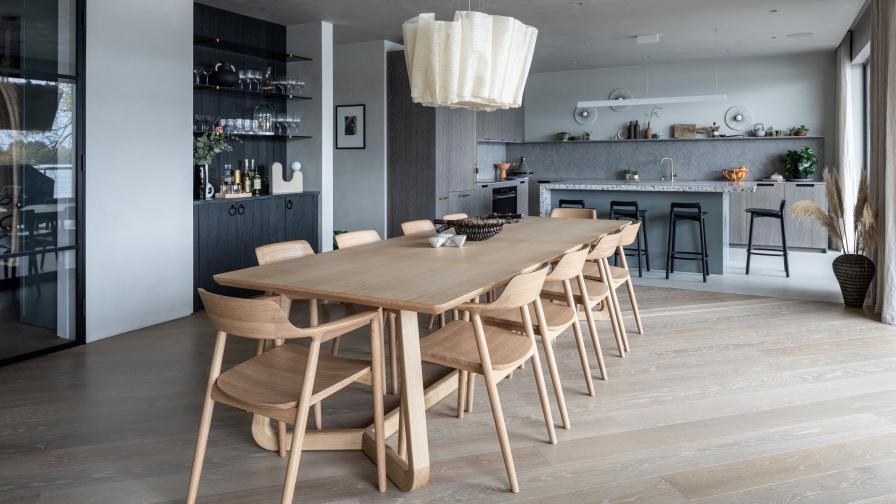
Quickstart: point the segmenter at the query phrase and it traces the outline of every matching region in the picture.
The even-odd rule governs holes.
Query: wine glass
[[[200,71],[199,67],[194,67],[193,70],[193,78],[194,86],[200,84],[200,79],[199,77]]]
[[[194,132],[202,132],[203,126],[203,116],[200,114],[195,114],[194,116],[193,129]]]
[[[204,78],[204,82],[199,83],[208,86],[210,81],[210,75],[212,71],[209,67],[204,66],[200,66],[200,73]]]
[[[239,89],[244,90],[247,82],[247,71],[244,69],[240,69],[238,72],[239,83],[238,85]]]

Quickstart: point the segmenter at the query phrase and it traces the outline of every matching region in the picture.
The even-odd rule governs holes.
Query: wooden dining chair
[[[214,405],[218,402],[249,412],[294,425],[281,504],[292,504],[306,428],[308,407],[356,382],[369,383],[373,386],[373,408],[379,491],[384,492],[386,488],[386,467],[382,369],[379,312],[369,310],[314,327],[302,328],[294,326],[281,306],[270,299],[241,299],[214,294],[198,289],[211,323],[217,331],[186,502],[195,503],[208,440]],[[370,324],[372,355],[370,361],[332,356],[320,353],[322,343]],[[276,341],[276,347],[222,372],[221,367],[227,336]],[[280,452],[283,457],[287,450],[286,435],[280,437]],[[307,338],[309,346],[281,342]]]
[[[625,283],[627,290],[637,328],[639,334],[644,334],[643,326],[635,294],[631,273],[628,266],[624,248],[632,244],[637,239],[641,224],[640,222],[633,222],[627,224],[621,229],[619,238],[620,244],[616,251],[616,257],[620,257],[621,267],[614,266],[608,264],[608,270],[612,278],[613,293],[616,298],[618,303],[618,295],[614,292]],[[596,280],[601,280],[601,275],[597,263],[588,263],[585,267],[585,277]]]
[[[462,404],[468,376],[483,375],[487,389],[500,446],[512,492],[517,493],[519,489],[506,427],[496,384],[527,360],[531,361],[549,439],[552,444],[556,444],[556,436],[535,341],[529,306],[537,301],[548,271],[547,266],[532,272],[519,275],[512,279],[498,298],[490,303],[464,303],[458,307],[471,314],[471,321],[455,320],[420,340],[422,361],[459,370],[458,402]],[[483,318],[512,309],[520,310],[526,334],[525,338],[501,328],[484,324]]]
[[[571,426],[559,374],[559,370],[553,350],[553,344],[563,332],[572,326],[588,393],[591,397],[595,395],[593,383],[571,283],[580,277],[591,247],[586,247],[578,251],[566,253],[546,277],[546,285],[560,284],[566,296],[566,305],[550,302],[543,303],[539,297],[530,306],[530,315],[534,330],[540,337],[564,427],[568,430]],[[519,310],[509,309],[489,314],[483,314],[484,323],[526,335],[525,322]],[[598,344],[598,360],[602,378],[606,374],[602,353]],[[462,417],[462,412],[459,408],[458,414]]]
[[[549,215],[552,218],[563,218],[586,219],[597,219],[598,215],[596,210],[591,208],[571,208],[565,207],[563,208],[552,208]]]
[[[575,303],[582,308],[579,317],[586,320],[594,349],[600,360],[601,356],[597,329],[595,321],[600,318],[608,318],[611,322],[620,357],[624,357],[627,348],[624,342],[623,335],[616,322],[616,313],[609,286],[602,280],[586,279],[582,274],[572,286]],[[588,255],[587,260],[596,262],[602,269],[607,258],[613,255],[618,245],[619,237],[617,232],[600,237]],[[556,302],[567,303],[567,297],[562,285],[550,283],[546,285],[541,296]],[[600,309],[596,314],[595,309],[600,304]],[[608,375],[603,375],[604,380],[608,379]]]
[[[432,221],[427,219],[410,221],[401,223],[402,234],[406,236],[423,235],[431,235],[436,234],[436,228]]]
[[[398,374],[396,316],[395,312],[389,312],[382,318],[384,329],[388,328],[389,338],[388,342],[389,346],[391,389],[392,394],[395,395],[399,394]],[[382,240],[378,232],[371,229],[341,233],[335,236],[336,243],[339,249],[345,249],[377,242]],[[333,355],[336,355],[339,349],[339,341],[335,340],[333,348]],[[377,308],[382,316],[383,312],[382,308]]]

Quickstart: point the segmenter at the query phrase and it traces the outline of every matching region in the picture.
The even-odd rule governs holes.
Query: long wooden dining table
[[[531,266],[557,260],[565,253],[597,241],[601,236],[618,231],[625,222],[609,220],[555,219],[528,217],[517,223],[505,225],[501,233],[486,241],[468,242],[462,247],[431,248],[425,236],[398,237],[366,245],[215,275],[215,281],[222,285],[281,294],[282,299],[291,296],[302,296],[379,307],[396,313],[401,383],[401,405],[386,416],[386,436],[397,433],[400,411],[405,415],[406,457],[402,457],[394,448],[387,446],[387,475],[400,489],[408,491],[425,487],[429,478],[429,453],[426,422],[426,410],[457,389],[456,371],[447,371],[428,387],[424,387],[420,354],[418,313],[439,314],[504,284],[515,275]],[[375,456],[373,425],[362,428],[312,431],[306,433],[303,450],[362,450],[373,460]],[[276,435],[266,418],[253,421],[253,436],[260,446],[273,451],[277,449]]]

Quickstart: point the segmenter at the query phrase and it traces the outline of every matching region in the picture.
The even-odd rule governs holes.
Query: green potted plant
[[[633,174],[634,174],[633,170],[627,168],[623,170],[624,176],[625,181],[631,181],[633,178]]]
[[[790,208],[791,215],[798,219],[808,218],[815,220],[824,227],[832,238],[840,242],[843,253],[833,261],[832,267],[839,284],[844,303],[848,307],[862,308],[870,284],[874,277],[876,268],[874,262],[864,255],[876,240],[876,213],[869,200],[867,174],[863,174],[858,191],[853,212],[853,229],[848,229],[844,218],[843,193],[839,178],[833,170],[827,169],[823,176],[829,210],[827,212],[815,202],[807,200],[794,203]]]
[[[196,189],[195,199],[205,199],[213,194],[208,174],[208,166],[211,162],[213,158],[222,152],[228,152],[233,150],[232,146],[228,142],[235,139],[225,132],[222,126],[215,126],[213,131],[202,134],[194,137],[193,146],[194,176],[194,185]]]
[[[785,176],[790,179],[806,179],[815,173],[818,163],[815,151],[809,147],[805,147],[800,150],[788,150],[784,157],[784,168]]]
[[[807,136],[809,132],[809,128],[806,125],[802,124],[798,127],[794,128],[792,132],[794,136]]]

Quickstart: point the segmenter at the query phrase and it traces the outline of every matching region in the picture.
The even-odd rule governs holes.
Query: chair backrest
[[[434,234],[436,230],[435,226],[431,220],[415,220],[401,223],[401,228],[404,235],[408,236],[430,234]]]
[[[615,209],[624,210],[639,210],[639,205],[637,201],[624,201],[612,200],[610,204],[611,211]]]
[[[446,221],[457,220],[465,219],[469,217],[469,215],[465,213],[451,213],[453,214],[448,214],[444,215],[442,219]]]
[[[216,330],[238,336],[256,339],[283,339],[303,337],[303,333],[290,322],[288,317],[277,303],[269,299],[250,299],[230,297],[212,293],[200,288],[198,290],[209,319]]]
[[[549,268],[545,266],[535,271],[518,275],[513,278],[506,286],[503,291],[497,299],[491,303],[482,306],[482,311],[503,310],[523,307],[535,301],[539,296],[544,284]]]
[[[597,212],[595,209],[585,208],[552,208],[550,214],[550,218],[564,218],[587,219],[597,219]]]
[[[698,215],[702,210],[702,205],[699,203],[687,203],[673,202],[670,207],[672,211],[692,211]]]
[[[619,237],[618,239],[620,247],[624,247],[633,243],[637,238],[641,223],[639,222],[629,222],[624,225],[618,233]]]
[[[621,232],[617,232],[602,236],[593,247],[588,255],[588,260],[604,259],[611,256],[615,253],[619,243]]]
[[[783,214],[786,204],[786,200],[782,199],[780,204],[779,211]]]
[[[589,254],[590,247],[587,246],[577,251],[571,252],[564,255],[547,276],[547,281],[559,281],[568,280],[577,277],[582,271],[587,258]]]
[[[381,240],[381,238],[377,231],[368,229],[343,233],[336,235],[335,238],[337,245],[339,249],[344,249],[376,242]]]
[[[294,240],[260,246],[255,249],[256,255],[259,265],[270,264],[316,254],[308,242],[304,240]]]

